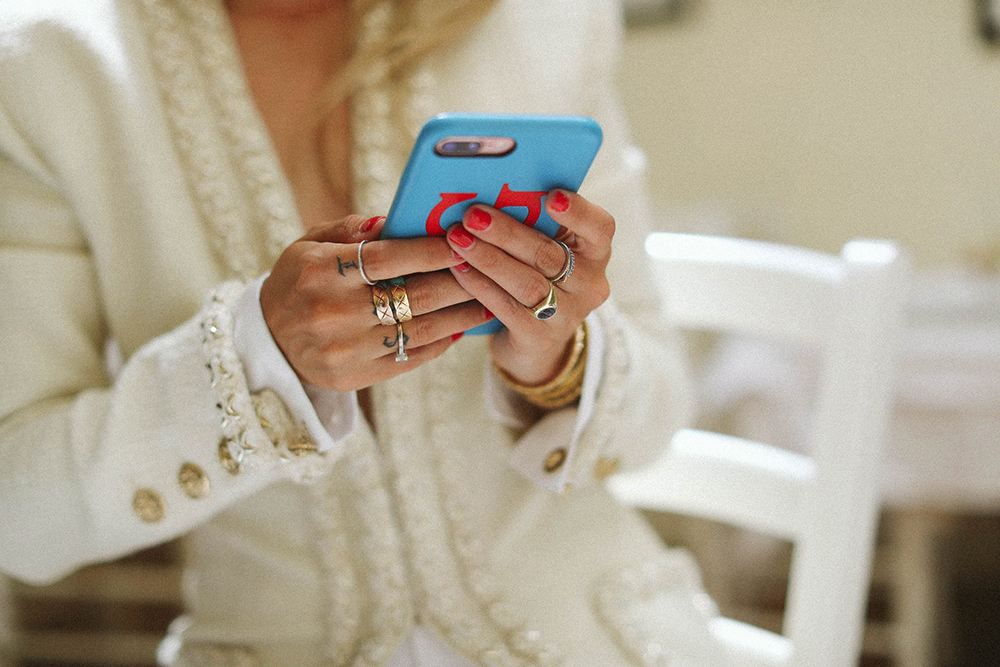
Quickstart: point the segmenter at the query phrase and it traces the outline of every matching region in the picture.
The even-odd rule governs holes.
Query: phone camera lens
[[[467,145],[468,152],[472,153],[476,152],[481,148],[481,144],[477,142],[469,142]]]
[[[447,142],[442,145],[442,150],[447,153],[454,153],[457,148],[457,142]]]

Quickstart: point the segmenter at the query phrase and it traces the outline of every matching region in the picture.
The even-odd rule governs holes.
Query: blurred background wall
[[[620,78],[621,89],[637,141],[649,154],[652,193],[663,214],[674,216],[673,225],[707,226],[728,224],[733,232],[832,251],[856,236],[897,238],[910,248],[920,265],[996,262],[1000,236],[1000,52],[988,46],[978,33],[974,0],[783,2],[724,0],[690,0],[675,21],[629,28]]]

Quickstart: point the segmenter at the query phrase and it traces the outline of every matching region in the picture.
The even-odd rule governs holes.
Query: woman
[[[176,625],[161,659],[180,665],[518,665],[723,664],[704,626],[709,609],[686,556],[664,550],[640,520],[616,505],[595,481],[615,468],[642,464],[685,415],[681,370],[673,345],[647,327],[657,294],[640,260],[645,219],[640,171],[611,89],[617,14],[611,2],[360,2],[329,0],[109,0],[81,3],[55,1],[0,9],[0,277],[4,284],[0,450],[0,568],[27,581],[48,582],[80,566],[188,534],[187,616]],[[576,266],[558,286],[558,313],[543,323],[529,313],[569,260],[565,250],[493,209],[476,207],[444,238],[376,241],[415,127],[442,110],[587,114],[602,123],[606,142],[580,195],[556,191],[545,199]],[[404,275],[413,312],[397,344],[372,312],[372,282]],[[508,327],[495,337],[461,337],[460,332],[495,316]],[[541,385],[557,401],[531,405]],[[126,363],[105,369],[116,346]],[[610,280],[617,300],[604,302]]]

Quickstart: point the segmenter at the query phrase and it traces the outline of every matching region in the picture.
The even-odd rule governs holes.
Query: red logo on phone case
[[[542,198],[548,193],[544,191],[519,191],[511,190],[508,183],[504,183],[493,205],[497,210],[508,207],[525,207],[529,211],[523,223],[533,227],[541,214]],[[441,200],[430,210],[426,223],[426,231],[429,236],[442,236],[446,233],[441,224],[441,218],[445,211],[454,205],[477,197],[479,193],[440,193]]]
[[[440,222],[442,214],[449,208],[455,204],[475,198],[478,193],[440,193],[441,201],[433,207],[428,216],[426,223],[426,230],[428,235],[433,236],[445,236],[445,231],[442,227]]]

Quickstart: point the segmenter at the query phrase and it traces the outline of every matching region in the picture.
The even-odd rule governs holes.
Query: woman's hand
[[[359,216],[349,216],[343,220],[311,230],[282,253],[262,287],[260,300],[264,318],[276,343],[301,379],[318,387],[342,391],[357,390],[398,375],[442,354],[466,330],[491,318],[445,269],[460,262],[443,238],[376,240],[385,218],[365,220]],[[413,318],[402,325],[408,361],[394,361],[398,346],[397,327],[382,325],[375,311],[371,286],[365,283],[358,268],[359,241],[370,241],[363,246],[363,269],[370,280],[377,281],[407,275],[405,286]]]
[[[469,207],[460,224],[452,225],[446,236],[451,246],[468,263],[451,267],[451,272],[464,289],[496,315],[507,329],[493,336],[490,349],[495,363],[514,379],[529,386],[540,385],[555,377],[564,363],[575,331],[586,316],[609,297],[609,283],[604,273],[610,257],[615,224],[609,213],[579,195],[555,189],[545,199],[546,212],[563,227],[556,238],[566,244],[575,254],[575,267],[570,278],[555,285],[557,296],[557,313],[549,319],[538,321],[529,310],[548,296],[551,281],[565,266],[567,258],[564,248],[540,232],[521,223],[500,211],[481,205]]]

